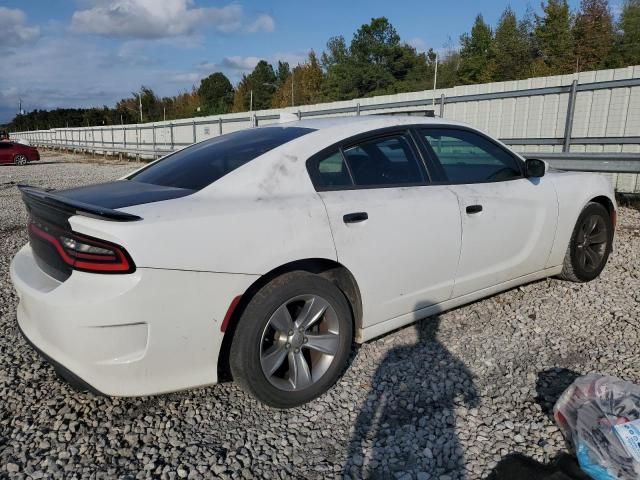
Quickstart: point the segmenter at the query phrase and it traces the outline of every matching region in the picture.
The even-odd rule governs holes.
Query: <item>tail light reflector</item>
[[[100,273],[130,273],[135,271],[135,265],[125,249],[113,243],[68,231],[57,231],[57,229],[35,223],[32,220],[29,224],[29,232],[52,245],[65,263],[74,269],[82,271]]]

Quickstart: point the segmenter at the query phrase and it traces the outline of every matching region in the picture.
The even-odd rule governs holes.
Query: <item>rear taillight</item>
[[[45,241],[53,246],[63,261],[74,269],[82,271],[100,273],[130,273],[135,271],[135,266],[125,249],[115,244],[72,232],[63,231],[31,221],[29,225],[29,233]]]

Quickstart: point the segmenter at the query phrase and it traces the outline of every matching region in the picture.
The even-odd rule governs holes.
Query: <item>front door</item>
[[[484,136],[471,130],[462,128],[428,128],[420,131],[451,188],[458,198],[462,223],[462,249],[452,297],[457,297],[511,280],[544,269],[553,244],[557,223],[558,207],[555,189],[549,178],[524,178],[522,161],[506,149]]]
[[[0,164],[5,163],[12,163],[13,161],[12,155],[13,151],[13,143],[5,141],[0,141]]]

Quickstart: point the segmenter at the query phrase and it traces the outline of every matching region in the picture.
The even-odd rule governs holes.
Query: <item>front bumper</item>
[[[25,337],[67,377],[75,378],[90,389],[112,396],[131,396],[150,395],[216,383],[218,358],[223,336],[220,325],[233,298],[244,292],[258,276],[250,275],[139,268],[135,273],[124,275],[102,275],[76,271],[62,283],[48,276],[37,266],[30,247],[26,245],[17,254],[11,263],[11,277],[20,299],[17,312],[18,324]]]

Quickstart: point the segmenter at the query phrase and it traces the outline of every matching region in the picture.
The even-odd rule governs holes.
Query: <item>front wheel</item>
[[[613,222],[607,209],[600,204],[591,201],[583,210],[579,216],[568,246],[561,275],[564,279],[576,282],[587,282],[597,278],[605,266],[612,248],[613,234]]]
[[[27,164],[27,160],[28,161],[26,156],[21,154],[19,154],[14,157],[14,161],[15,165],[22,166]]]
[[[327,391],[335,382],[346,366],[351,347],[353,332],[351,311],[344,295],[337,287],[325,278],[305,272],[291,272],[276,278],[262,288],[249,302],[240,319],[232,341],[229,362],[234,380],[246,391],[265,404],[278,408],[289,408],[303,404]]]

